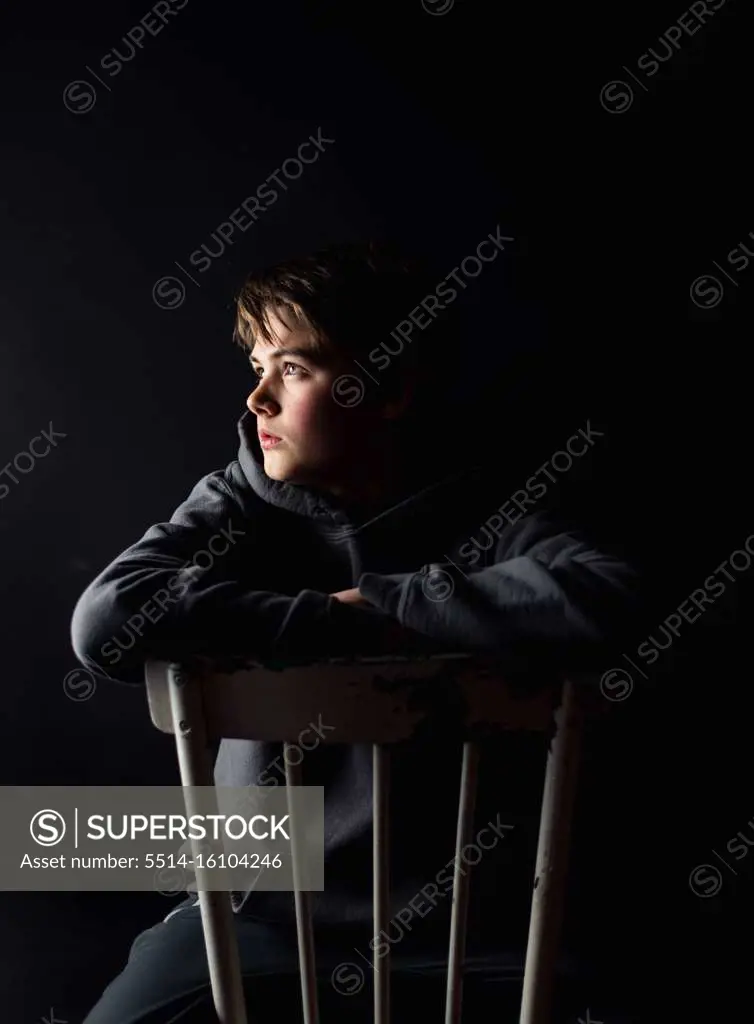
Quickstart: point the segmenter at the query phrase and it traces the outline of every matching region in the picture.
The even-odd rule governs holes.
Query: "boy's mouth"
[[[282,442],[282,438],[259,429],[258,434],[261,448],[266,450],[274,447]]]

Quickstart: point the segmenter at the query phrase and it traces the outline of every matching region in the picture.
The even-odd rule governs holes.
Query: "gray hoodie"
[[[498,657],[506,672],[538,676],[604,667],[637,607],[638,577],[622,558],[595,544],[547,510],[544,482],[527,489],[528,501],[511,502],[512,484],[488,462],[449,469],[434,449],[413,489],[369,510],[351,508],[309,488],[273,480],[265,474],[253,416],[247,412],[239,419],[239,458],[202,478],[168,521],[154,525],[92,581],[76,603],[71,628],[73,650],[84,665],[119,682],[142,685],[148,657],[178,661],[197,655],[275,663],[386,653],[383,627],[386,615],[417,632],[414,653],[477,651]],[[398,745],[393,754],[391,877],[396,929],[405,927],[407,904],[417,932],[447,934],[461,746],[428,736],[410,745]],[[484,921],[518,936],[529,907],[546,738],[511,734],[484,747],[475,823],[496,838],[475,868],[470,917],[473,932],[483,943]],[[325,892],[313,894],[315,921],[371,923],[372,748],[325,744],[308,752],[302,765],[304,784],[325,786]],[[282,745],[225,738],[218,748],[214,782],[225,787],[269,784],[270,765],[281,764]],[[281,920],[293,918],[292,893],[238,892],[232,894],[234,912]],[[342,605],[330,593],[358,586],[373,608]]]

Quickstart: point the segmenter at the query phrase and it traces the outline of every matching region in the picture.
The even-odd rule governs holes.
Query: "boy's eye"
[[[297,375],[304,374],[307,372],[300,365],[286,360],[283,364],[284,375]],[[253,375],[259,380],[261,380],[263,373],[263,369],[252,364],[250,364]],[[285,372],[290,368],[298,372],[292,374]]]

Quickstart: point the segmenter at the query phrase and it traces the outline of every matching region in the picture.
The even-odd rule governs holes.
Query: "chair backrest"
[[[570,679],[508,684],[494,660],[464,653],[415,658],[367,658],[356,661],[335,660],[277,670],[250,663],[219,669],[218,663],[199,658],[188,667],[155,660],[147,664],[146,677],[150,715],[156,728],[175,735],[182,786],[209,787],[215,783],[208,748],[222,738],[276,741],[292,746],[319,714],[330,726],[322,742],[373,744],[373,821],[374,935],[388,927],[390,884],[388,873],[390,744],[410,739],[419,727],[450,701],[461,714],[453,729],[463,740],[450,931],[445,1023],[456,1024],[461,1020],[462,979],[469,887],[474,872],[461,869],[461,851],[472,839],[481,736],[495,730],[551,731],[542,804],[520,1024],[546,1024],[549,1012],[560,927],[583,706],[581,692],[590,692]],[[216,1013],[222,1024],[247,1024],[229,893],[198,890]],[[298,886],[295,820],[291,815],[294,889],[305,1024],[319,1022],[310,893]],[[383,948],[374,975],[375,1024],[390,1024],[390,953]],[[301,764],[285,756],[287,787],[301,785]]]

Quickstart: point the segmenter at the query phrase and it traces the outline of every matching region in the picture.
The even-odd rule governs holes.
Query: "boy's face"
[[[249,409],[256,417],[265,473],[272,479],[313,486],[339,493],[344,493],[369,461],[380,430],[374,414],[359,406],[348,408],[337,403],[333,396],[333,384],[340,375],[353,370],[353,363],[333,350],[324,356],[313,351],[311,334],[305,329],[286,322],[277,313],[269,312],[269,322],[276,344],[256,341],[249,361],[260,379],[246,401]],[[278,441],[268,440],[267,435],[278,437]]]

